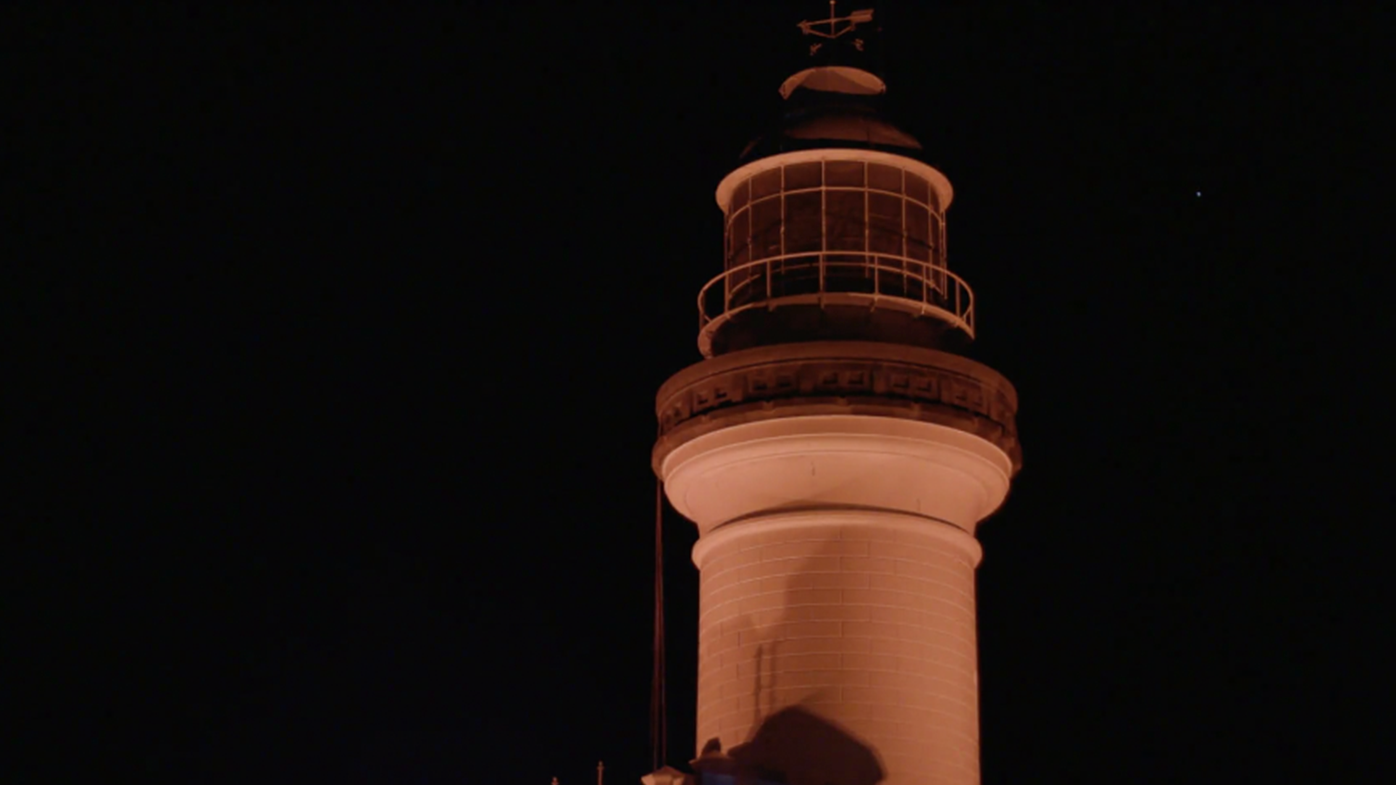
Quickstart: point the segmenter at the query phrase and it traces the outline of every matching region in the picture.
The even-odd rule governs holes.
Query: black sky
[[[777,84],[799,65],[794,22],[828,8],[821,2],[490,5],[450,9],[11,5],[3,14],[10,241],[10,286],[23,354],[40,362],[11,378],[27,402],[12,409],[18,587],[6,603],[21,748],[40,753],[26,782],[68,782],[122,771],[186,782],[472,782],[579,785],[606,759],[609,782],[631,783],[647,769],[654,393],[666,376],[697,360],[695,293],[721,266],[721,227],[712,189],[778,105]],[[1025,466],[1004,509],[985,525],[979,581],[984,783],[1325,781],[1366,773],[1390,722],[1366,722],[1381,630],[1390,626],[1380,534],[1388,522],[1386,245],[1364,235],[1381,217],[1370,196],[1392,56],[1376,13],[1293,5],[973,8],[884,2],[886,75],[895,107],[957,189],[948,218],[950,266],[975,288],[981,337],[975,352],[1018,386]],[[690,525],[668,513],[671,763],[691,758],[696,603]]]

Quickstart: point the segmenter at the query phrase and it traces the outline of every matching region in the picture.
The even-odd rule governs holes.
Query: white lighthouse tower
[[[800,24],[822,61],[788,78],[779,91],[786,108],[782,125],[753,142],[715,194],[726,224],[726,268],[699,293],[701,361],[668,379],[656,398],[660,429],[653,462],[673,506],[699,526],[693,559],[701,574],[697,736],[700,775],[804,785],[977,785],[979,774],[975,569],[982,556],[975,527],[1002,504],[1021,459],[1015,425],[1016,393],[1004,376],[962,354],[974,336],[976,310],[971,286],[947,268],[944,217],[953,195],[949,180],[923,160],[922,144],[881,115],[882,79],[837,57],[836,45],[858,52],[871,11]]]

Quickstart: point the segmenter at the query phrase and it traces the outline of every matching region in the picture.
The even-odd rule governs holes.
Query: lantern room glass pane
[[[752,260],[779,255],[781,246],[781,200],[777,198],[755,202],[751,207],[752,221]]]
[[[751,198],[753,202],[765,197],[778,193],[781,189],[781,171],[778,167],[758,174],[752,178],[751,193]]]
[[[865,241],[864,202],[865,194],[861,191],[829,191],[825,193],[826,201],[826,247],[830,250],[863,250]]]
[[[785,253],[819,252],[822,248],[821,205],[821,193],[815,192],[790,194],[785,197]]]
[[[728,212],[734,212],[742,208],[749,202],[750,180],[745,180],[735,187]]]
[[[895,195],[874,192],[868,194],[869,224],[869,250],[876,253],[901,255],[903,242],[902,211],[902,199]]]
[[[907,256],[914,259],[926,261],[930,261],[930,225],[928,209],[912,202],[906,202],[906,218]]]
[[[874,163],[870,163],[867,170],[868,186],[871,189],[897,193],[902,193],[902,170],[895,167]]]
[[[790,165],[785,167],[785,179],[784,190],[788,191],[820,187],[822,179],[822,163],[817,161]]]
[[[906,193],[908,197],[924,204],[930,204],[930,190],[928,181],[918,175],[907,172],[905,177],[906,189]]]
[[[825,161],[825,182],[826,186],[855,187],[864,187],[864,164],[860,161]]]
[[[731,245],[733,250],[729,267],[735,267],[750,260],[749,230],[750,222],[750,209],[744,209],[733,218],[731,229]]]

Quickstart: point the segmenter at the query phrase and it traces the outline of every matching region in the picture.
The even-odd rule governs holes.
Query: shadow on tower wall
[[[750,741],[729,751],[744,779],[793,785],[876,785],[885,776],[876,752],[843,727],[802,707],[795,706],[780,710],[766,719]]]
[[[791,572],[782,607],[788,609],[773,619],[759,619],[748,613],[731,620],[731,628],[740,632],[743,646],[755,645],[750,688],[754,718],[746,740],[723,751],[720,738],[711,738],[703,745],[702,756],[695,763],[702,785],[759,785],[764,782],[785,785],[876,785],[887,776],[877,751],[843,725],[819,713],[820,704],[830,701],[829,691],[839,687],[791,684],[799,674],[787,667],[786,658],[818,653],[808,638],[788,639],[780,633],[786,623],[813,620],[801,592],[818,589],[816,576],[838,571],[840,552],[832,542],[809,557],[800,560]],[[792,697],[791,690],[804,695]]]

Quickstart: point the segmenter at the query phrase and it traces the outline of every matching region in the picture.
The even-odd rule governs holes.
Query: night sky
[[[13,370],[10,519],[17,588],[5,593],[8,703],[19,721],[7,741],[35,757],[16,782],[389,783],[587,784],[604,758],[608,783],[631,785],[647,770],[653,543],[653,395],[667,376],[697,360],[695,294],[722,266],[721,216],[712,193],[743,147],[779,110],[778,84],[801,65],[796,21],[828,12],[826,3],[491,4],[457,9],[318,10],[17,5],[4,10],[5,184],[21,207],[7,211],[7,296],[28,370]],[[949,265],[975,288],[980,337],[974,353],[1017,385],[1025,465],[1005,506],[980,529],[986,555],[979,572],[984,783],[1326,782],[1363,777],[1389,738],[1390,718],[1367,719],[1390,608],[1384,605],[1390,366],[1389,241],[1368,242],[1363,229],[1381,217],[1369,190],[1392,59],[1376,15],[1293,4],[991,10],[932,3],[881,3],[881,51],[893,109],[956,188],[948,219]],[[692,758],[697,608],[691,525],[667,511],[670,763]]]

